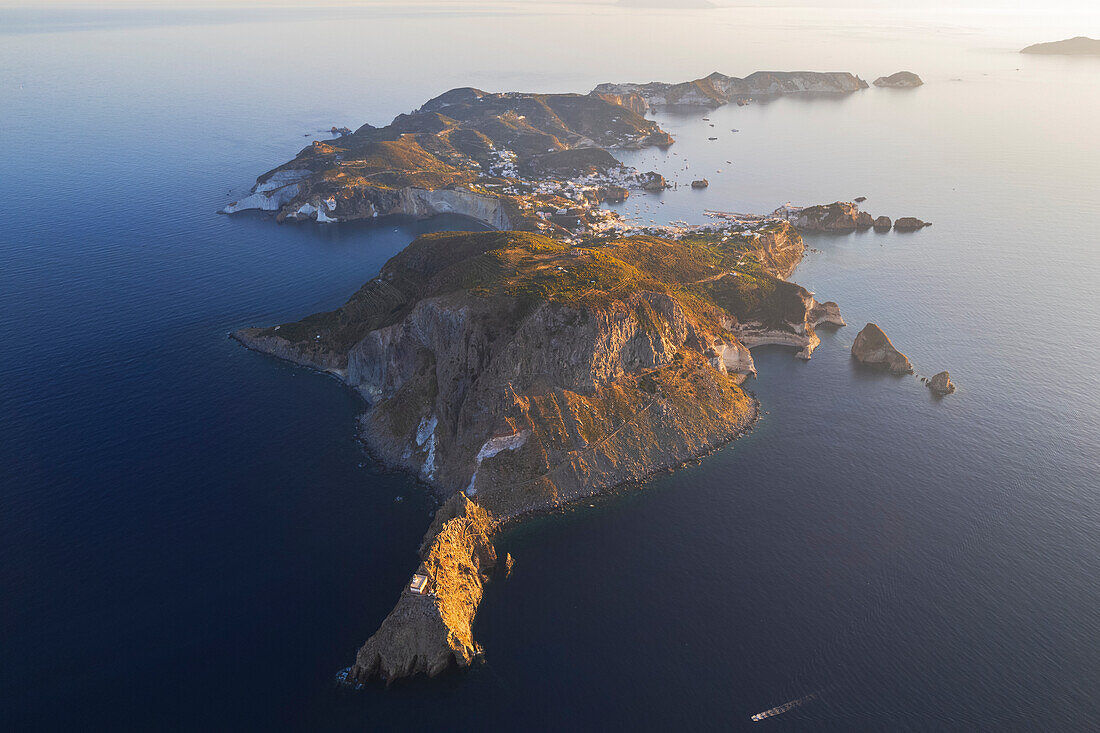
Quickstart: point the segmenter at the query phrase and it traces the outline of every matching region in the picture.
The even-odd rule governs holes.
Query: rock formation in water
[[[943,370],[927,381],[927,385],[936,395],[943,396],[953,393],[956,388],[950,377],[949,372]]]
[[[892,227],[892,222],[890,218],[886,216],[880,216],[874,220],[873,225],[874,229],[880,232],[889,231]]]
[[[502,524],[607,490],[699,456],[742,434],[756,418],[756,404],[740,385],[757,371],[748,347],[768,342],[794,346],[807,358],[818,342],[814,327],[844,325],[835,302],[817,303],[807,291],[784,280],[805,252],[801,237],[789,223],[770,221],[749,232],[693,232],[671,239],[651,236],[615,237],[578,244],[522,232],[424,234],[391,260],[341,308],[281,326],[244,329],[233,335],[246,346],[335,374],[366,397],[369,407],[361,419],[361,436],[370,451],[387,464],[413,472],[446,500],[423,543],[419,573],[426,578],[426,594],[405,589],[390,615],[361,650],[347,676],[351,682],[437,672],[451,664],[467,665],[479,651],[470,631],[486,573],[496,560],[489,537]]]
[[[931,225],[931,222],[926,222],[914,217],[901,217],[894,222],[894,229],[898,231],[914,231]]]
[[[756,72],[742,79],[714,72],[708,76],[697,80],[679,83],[652,82],[646,83],[605,83],[596,87],[595,94],[638,95],[652,106],[671,106],[682,105],[716,107],[736,101],[741,102],[790,94],[814,93],[827,94],[851,93],[868,87],[866,82],[853,74],[845,72]]]
[[[877,78],[873,83],[875,87],[903,88],[911,88],[923,85],[923,82],[917,74],[906,71],[900,71],[891,75]]]
[[[911,373],[913,369],[907,357],[896,349],[886,335],[876,324],[868,323],[855,338],[851,351],[852,355],[860,362],[869,365],[884,368],[892,373],[899,374]]]
[[[1059,41],[1034,44],[1021,50],[1021,53],[1028,54],[1053,55],[1100,55],[1100,40],[1082,36]]]

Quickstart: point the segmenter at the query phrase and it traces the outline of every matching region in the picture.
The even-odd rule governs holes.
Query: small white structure
[[[414,574],[409,585],[409,590],[413,593],[420,595],[424,595],[427,591],[428,583],[428,576],[423,574],[418,573]]]

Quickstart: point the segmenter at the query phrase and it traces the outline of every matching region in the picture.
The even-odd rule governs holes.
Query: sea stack
[[[943,396],[954,392],[956,388],[951,379],[948,371],[942,371],[931,378],[927,383],[928,388],[935,394],[939,396]]]
[[[873,226],[876,231],[883,232],[889,231],[893,225],[892,220],[887,216],[880,216],[873,221]]]
[[[904,374],[913,372],[912,365],[906,356],[897,350],[883,331],[875,323],[868,323],[856,337],[851,350],[852,355],[860,362],[868,365],[882,367],[895,374]]]

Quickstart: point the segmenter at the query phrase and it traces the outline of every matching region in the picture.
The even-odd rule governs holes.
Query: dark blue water
[[[238,326],[279,322],[338,305],[420,231],[468,226],[454,219],[342,227],[278,226],[265,217],[217,217],[217,207],[332,124],[380,123],[449,86],[473,82],[495,89],[584,89],[613,77],[645,55],[598,59],[582,45],[548,71],[544,60],[502,65],[489,36],[510,47],[523,30],[548,54],[558,46],[555,14],[458,19],[448,32],[487,35],[441,69],[428,54],[445,34],[415,18],[355,22],[281,17],[97,30],[0,34],[1,197],[7,214],[0,239],[0,727],[7,729],[331,730],[576,729],[1088,730],[1100,726],[1100,517],[1099,248],[1097,109],[1082,93],[1100,72],[1079,60],[1023,59],[994,50],[1004,39],[914,35],[889,48],[850,33],[851,55],[821,62],[874,77],[943,44],[952,54],[927,55],[928,85],[909,97],[874,89],[841,103],[786,102],[714,112],[719,142],[695,116],[662,116],[691,175],[708,174],[711,188],[630,200],[639,217],[700,219],[699,209],[756,210],[867,194],[873,213],[923,216],[936,225],[915,235],[819,237],[794,279],[839,304],[852,326],[827,337],[808,365],[781,349],[758,349],[755,391],[767,413],[751,435],[692,467],[559,516],[534,520],[499,540],[518,562],[510,580],[490,585],[474,631],[488,658],[471,671],[349,694],[331,682],[394,604],[434,505],[411,480],[375,469],[354,440],[358,399],[334,380],[247,352],[225,336]],[[917,381],[858,370],[847,355],[857,328],[877,320],[926,376],[948,367],[961,391],[938,401]],[[817,30],[780,27],[767,53],[805,67]],[[817,699],[760,725],[751,714],[816,693]],[[674,171],[673,162],[646,151],[637,164]],[[732,73],[754,64],[749,55],[723,61]],[[368,49],[348,42],[368,32],[379,41]],[[705,72],[723,60],[699,48]],[[684,57],[664,76],[688,78]]]

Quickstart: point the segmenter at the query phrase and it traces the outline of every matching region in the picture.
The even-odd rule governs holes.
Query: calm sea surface
[[[1027,57],[1013,52],[1031,42],[1098,31],[1099,19],[1005,14],[938,20],[934,14],[744,10],[675,13],[568,7],[542,12],[519,5],[461,12],[444,8],[108,13],[0,11],[0,202],[0,717],[3,730],[458,730],[738,730],[1084,730],[1100,728],[1100,359],[1100,59]],[[456,220],[319,227],[213,213],[332,125],[380,124],[455,85],[526,91],[586,91],[597,83],[799,68],[853,71],[868,79],[910,68],[928,83],[914,91],[870,89],[843,99],[788,100],[709,113],[658,114],[677,145],[622,156],[681,183],[680,190],[632,198],[623,208],[636,219],[705,221],[702,210],[755,211],[865,196],[872,214],[914,215],[936,223],[917,234],[817,236],[793,279],[839,305],[851,326],[827,336],[809,364],[778,348],[758,349],[755,391],[767,413],[750,436],[687,469],[565,514],[535,520],[499,540],[518,560],[511,580],[490,584],[475,629],[488,660],[470,671],[350,694],[331,681],[392,607],[435,505],[410,479],[376,470],[354,441],[358,399],[334,380],[248,352],[226,338],[232,328],[290,320],[338,305],[419,232],[469,226]],[[893,378],[855,368],[847,353],[856,331],[873,319],[913,361],[920,377],[949,368],[959,393],[937,401],[915,377]],[[784,716],[754,725],[751,714],[814,695]],[[682,185],[705,175],[712,186],[696,192]]]

